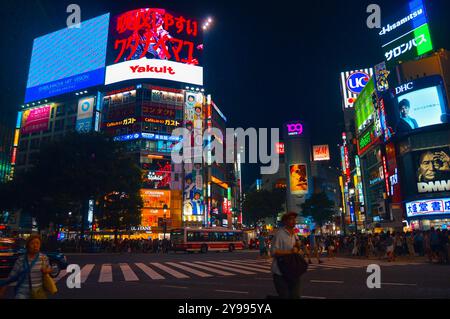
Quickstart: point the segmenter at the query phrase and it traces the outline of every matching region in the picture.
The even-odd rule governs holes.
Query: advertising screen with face
[[[388,123],[393,132],[400,134],[410,132],[417,129],[433,125],[436,125],[449,122],[449,115],[447,107],[447,102],[443,86],[442,78],[437,75],[432,77],[424,78],[403,84],[395,89],[396,95],[396,103],[392,103],[390,109],[387,111]]]
[[[430,193],[450,191],[450,147],[445,147],[443,148],[438,148],[416,152],[414,154],[414,160],[416,167],[416,173],[417,193]]]
[[[304,194],[308,193],[308,188],[307,169],[306,164],[292,164],[294,165],[290,165],[290,189],[292,194]]]

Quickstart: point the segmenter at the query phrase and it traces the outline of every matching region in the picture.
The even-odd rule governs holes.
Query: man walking
[[[275,234],[271,248],[271,255],[273,256],[272,271],[275,288],[280,298],[285,299],[300,299],[300,276],[295,280],[287,280],[281,272],[277,261],[277,257],[300,253],[300,243],[298,238],[294,231],[294,228],[296,224],[296,218],[299,214],[292,212],[290,212],[283,215],[282,220],[284,227],[280,228]]]

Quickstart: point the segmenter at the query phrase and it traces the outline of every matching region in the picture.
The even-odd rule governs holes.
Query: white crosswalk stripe
[[[103,264],[101,268],[100,274],[98,282],[111,282],[113,281],[112,274],[112,266],[109,264]]]
[[[174,261],[152,262],[147,264],[141,263],[127,264],[129,263],[108,264],[86,264],[81,269],[81,283],[96,280],[92,275],[94,269],[98,269],[99,275],[97,282],[102,283],[110,283],[117,281],[135,282],[149,278],[152,280],[161,280],[173,278],[180,279],[210,278],[216,276],[225,276],[248,275],[267,274],[271,274],[271,259],[241,259],[225,260],[182,261]],[[413,265],[418,263],[408,261],[389,263],[385,261],[361,259],[339,258],[328,260],[325,257],[322,264],[318,264],[316,260],[309,264],[308,271],[331,270],[342,270],[356,268],[364,268],[371,264],[377,264],[381,266],[396,266]],[[67,272],[64,269],[55,280],[59,285],[64,285],[63,277],[67,277]]]
[[[139,279],[128,264],[124,263],[121,263],[120,266],[122,272],[124,276],[125,281],[139,281]]]
[[[251,272],[246,270],[234,268],[229,267],[231,266],[225,265],[215,264],[211,262],[201,262],[197,261],[194,263],[198,264],[215,267],[217,268],[235,272],[242,274],[248,275],[252,274],[256,274],[255,272]]]
[[[152,279],[154,280],[158,280],[165,279],[165,277],[164,277],[152,269],[148,266],[142,263],[135,263],[135,265],[139,268],[148,276]]]
[[[270,271],[266,269],[262,269],[256,266],[245,266],[241,264],[234,263],[229,261],[221,262],[216,261],[212,261],[212,263],[221,265],[237,267],[237,268],[246,270],[258,272],[263,273],[270,273]]]
[[[170,274],[176,278],[181,279],[183,279],[190,278],[190,277],[181,273],[166,266],[162,264],[158,263],[150,263],[154,266]]]
[[[245,261],[239,260],[234,260],[232,261],[228,261],[229,263],[236,264],[240,264],[245,265],[251,267],[255,267],[261,269],[271,269],[271,264],[266,265],[264,264],[257,264],[249,263]],[[224,261],[225,263],[225,260],[221,260]]]
[[[59,275],[55,278],[54,279],[55,283],[62,279],[62,278],[66,276],[67,272],[66,270],[61,270]]]
[[[86,264],[81,270],[81,276],[80,274],[81,279],[81,283],[85,283],[89,275],[93,269],[95,265],[96,264]]]
[[[234,276],[235,274],[225,271],[209,267],[201,265],[198,265],[191,262],[179,262],[182,264],[187,265],[191,267],[195,267],[203,270],[206,271],[224,276]]]
[[[190,268],[186,266],[182,265],[172,262],[166,262],[166,264],[170,265],[170,266],[178,268],[196,275],[203,278],[210,277],[212,277],[212,275],[206,273],[201,271]]]

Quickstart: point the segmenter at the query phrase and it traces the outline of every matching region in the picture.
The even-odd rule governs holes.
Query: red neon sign
[[[285,146],[283,142],[277,142],[276,145],[276,150],[277,154],[281,155],[285,154]]]
[[[113,37],[113,46],[116,53],[114,64],[123,61],[136,60],[146,57],[152,59],[161,59],[195,65],[199,64],[198,58],[203,49],[203,44],[198,42],[199,32],[199,26],[196,20],[186,18],[180,15],[173,14],[168,12],[164,9],[154,8],[145,8],[126,12],[117,17],[114,21],[112,33]]]
[[[389,187],[389,174],[387,168],[386,162],[386,158],[387,157],[383,156],[383,167],[385,183],[387,195],[389,196],[390,192]]]

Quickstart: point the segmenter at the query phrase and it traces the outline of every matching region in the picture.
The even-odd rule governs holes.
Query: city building
[[[141,214],[141,224],[130,229],[134,237],[163,237],[173,228],[185,226],[197,227],[218,226],[237,227],[242,219],[240,205],[240,165],[206,162],[202,152],[189,152],[197,148],[204,149],[203,133],[207,127],[217,127],[225,132],[226,117],[205,91],[203,81],[202,53],[203,47],[202,31],[198,21],[164,9],[144,8],[116,14],[107,14],[82,22],[81,28],[67,28],[35,39],[32,54],[24,104],[18,114],[12,164],[17,172],[29,169],[35,162],[42,145],[59,139],[69,132],[102,132],[123,145],[141,167],[143,208]],[[133,30],[137,21],[145,21],[165,34],[174,34],[169,40],[143,25],[138,25],[139,30]],[[191,155],[190,161],[175,163],[171,155],[180,152],[183,147],[184,160]],[[89,222],[90,229],[95,228],[95,206]],[[72,41],[71,45],[62,47],[60,39]],[[185,134],[171,134],[178,129],[184,129]],[[176,26],[172,23],[175,19],[184,21]],[[138,39],[134,39],[136,31],[143,35]],[[137,46],[126,45],[132,39]],[[108,230],[102,230],[102,234],[108,234]],[[89,58],[82,52],[89,52]]]

